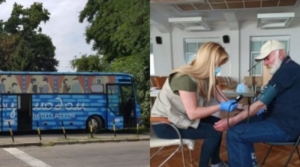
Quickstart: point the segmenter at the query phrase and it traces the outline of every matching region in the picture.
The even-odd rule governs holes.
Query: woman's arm
[[[204,118],[211,115],[220,110],[220,105],[216,105],[205,107],[199,107],[198,105],[197,96],[195,92],[181,91],[180,89],[179,94],[181,99],[187,114],[187,115],[191,121],[192,120]]]
[[[219,103],[226,101],[228,101],[228,99],[223,93],[221,89],[217,84],[215,87],[215,95],[214,96]]]
[[[214,96],[219,103],[224,102],[229,100],[223,93],[221,89],[217,84],[215,87],[215,96]],[[245,108],[245,105],[239,103],[237,109],[239,110],[243,110],[241,109]]]

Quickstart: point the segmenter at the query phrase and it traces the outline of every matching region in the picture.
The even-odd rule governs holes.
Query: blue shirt
[[[275,86],[277,93],[277,95],[270,103],[267,108],[268,112],[266,120],[274,123],[278,126],[284,131],[291,136],[296,137],[300,134],[300,65],[295,62],[291,60],[290,56],[284,57],[284,59],[280,67],[274,74],[270,81],[269,81],[268,85]]]

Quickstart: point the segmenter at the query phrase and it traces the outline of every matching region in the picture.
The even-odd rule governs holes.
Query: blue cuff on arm
[[[258,101],[259,100],[266,105],[267,105],[276,97],[277,93],[277,91],[275,87],[277,85],[272,86],[270,85],[266,85],[261,93],[258,97]]]

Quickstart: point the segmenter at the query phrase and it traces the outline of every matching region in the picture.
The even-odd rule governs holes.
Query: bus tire
[[[101,118],[98,116],[93,115],[95,116],[90,116],[87,121],[87,128],[89,133],[90,131],[90,124],[91,120],[93,123],[91,124],[95,123],[93,124],[97,126],[95,127],[93,127],[93,133],[98,133],[102,130],[103,126],[103,122]]]

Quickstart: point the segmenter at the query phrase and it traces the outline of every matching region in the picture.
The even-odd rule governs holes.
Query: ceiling
[[[172,24],[183,30],[187,31],[191,30],[195,31],[212,30],[212,26],[210,25],[220,22],[226,22],[230,29],[234,30],[239,29],[239,25],[241,21],[257,21],[257,28],[284,28],[300,22],[300,13],[299,0],[150,0],[151,10],[150,15],[151,25],[157,26],[160,30],[162,32],[168,31],[169,24]]]
[[[150,0],[151,3],[156,4],[170,4],[179,10],[183,12],[199,11],[208,10],[229,9],[236,9],[255,8],[259,8],[278,7],[295,6],[297,1],[298,0]]]

